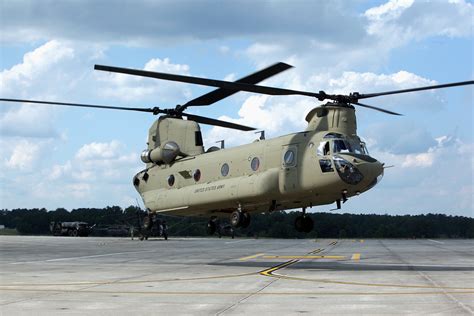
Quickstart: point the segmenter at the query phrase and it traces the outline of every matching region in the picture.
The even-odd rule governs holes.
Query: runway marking
[[[263,253],[259,253],[254,255],[253,255],[240,258],[238,260],[242,261],[246,261],[247,260],[257,258],[265,254]]]
[[[94,294],[121,294],[125,295],[129,294],[132,295],[182,295],[186,296],[193,295],[220,295],[218,296],[240,295],[283,296],[301,296],[299,295],[307,296],[311,295],[315,296],[319,295],[338,296],[345,296],[349,295],[358,296],[374,295],[378,296],[389,295],[441,295],[445,292],[433,291],[411,292],[359,292],[361,291],[353,292],[293,292],[295,291],[287,292],[260,292],[256,293],[252,292],[225,292],[217,291],[213,292],[209,291],[205,292],[181,291],[182,292],[174,291],[120,291],[80,289],[74,290],[52,289],[27,289],[15,288],[13,289],[0,289],[0,291],[32,292],[53,292],[57,293]],[[447,293],[458,295],[470,295],[474,294],[474,291],[452,291]]]
[[[309,254],[316,254],[321,252],[325,249],[323,248],[319,248],[315,250],[308,253]]]
[[[443,244],[445,243],[440,241],[429,239],[427,240],[435,243]]]
[[[351,260],[356,260],[356,261],[360,260],[361,255],[359,254],[361,253],[356,253],[352,255]]]
[[[346,258],[345,256],[327,255],[274,255],[270,256],[263,256],[263,259],[330,259],[341,260]]]
[[[337,244],[338,242],[339,241],[334,241],[328,244],[331,246],[333,246]]]
[[[147,250],[149,251],[144,251],[124,252],[112,253],[106,254],[94,255],[86,256],[70,257],[51,259],[44,260],[30,261],[16,262],[8,263],[13,265],[31,263],[46,262],[50,262],[63,261],[80,259],[91,258],[102,257],[118,255],[125,254],[133,254],[140,253],[155,252],[155,250]]]
[[[272,273],[280,269],[282,269],[291,265],[298,262],[300,260],[293,260],[286,262],[273,267],[267,269],[259,272],[259,274],[266,276],[272,276]]]

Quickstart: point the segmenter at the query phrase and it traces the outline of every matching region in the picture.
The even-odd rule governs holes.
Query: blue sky
[[[211,90],[207,88],[143,78],[135,78],[93,71],[94,63],[233,80],[279,61],[286,62],[296,67],[266,81],[267,85],[313,91],[344,93],[355,91],[366,93],[473,79],[473,26],[474,10],[472,1],[256,1],[76,1],[1,1],[0,6],[0,97],[25,98],[124,106],[149,106],[172,107]],[[138,155],[145,147],[147,131],[155,117],[146,114],[0,103],[0,208],[41,207],[52,209],[135,204],[138,196],[131,184],[132,175],[143,167]],[[376,188],[345,203],[342,212],[368,213],[413,214],[437,212],[455,215],[473,216],[474,175],[473,86],[371,99],[365,103],[404,113],[400,118],[364,109],[357,109],[359,135],[367,141],[371,155],[394,167],[386,170],[384,179]],[[191,113],[229,120],[264,129],[269,138],[305,129],[304,116],[319,102],[305,97],[270,97],[244,93],[239,93],[212,106],[192,109]],[[254,140],[254,134],[203,126],[206,147],[223,138],[230,147]],[[330,207],[320,206],[313,211],[327,211]]]

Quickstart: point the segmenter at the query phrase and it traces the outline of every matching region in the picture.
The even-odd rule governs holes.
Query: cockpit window
[[[333,153],[353,153],[357,154],[368,155],[368,153],[365,148],[365,144],[355,139],[336,139],[331,143],[333,144],[332,149],[333,149]]]
[[[329,141],[323,141],[322,143],[321,141],[317,149],[317,154],[320,156],[324,156],[328,155],[330,150]]]
[[[326,139],[342,138],[343,138],[343,135],[338,133],[334,133],[332,132],[327,134],[323,137]]]
[[[345,141],[340,139],[337,139],[333,141],[333,153],[346,153],[350,152],[350,148],[349,144]]]

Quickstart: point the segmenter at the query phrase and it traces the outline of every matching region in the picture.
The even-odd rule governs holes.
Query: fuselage
[[[199,155],[177,159],[170,164],[154,165],[138,173],[134,179],[134,184],[149,211],[154,212],[167,212],[178,215],[216,215],[228,213],[237,208],[250,212],[258,212],[306,207],[327,204],[359,194],[374,186],[383,172],[382,164],[368,155],[356,134],[351,136],[323,131],[305,131],[267,140],[259,140],[252,143],[232,148],[207,152]]]

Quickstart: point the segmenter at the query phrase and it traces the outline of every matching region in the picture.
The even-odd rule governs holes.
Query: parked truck
[[[75,221],[76,222],[50,222],[50,229],[51,233],[55,236],[75,236],[73,237],[81,236],[85,237],[89,235],[91,230],[91,226],[88,223]]]

